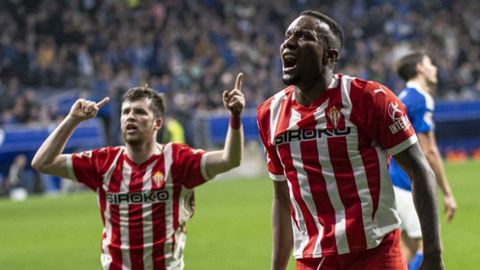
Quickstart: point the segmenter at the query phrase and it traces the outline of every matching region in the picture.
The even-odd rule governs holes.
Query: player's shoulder
[[[407,107],[412,106],[421,108],[425,108],[433,110],[434,106],[434,101],[432,97],[427,93],[414,87],[405,87],[407,88],[403,89],[399,96],[399,97],[402,101]]]
[[[194,154],[202,153],[206,152],[202,149],[196,149],[185,143],[176,143],[170,142],[162,146],[164,150],[170,148],[173,153],[173,155],[175,155],[182,154],[180,155],[189,154],[187,153]]]
[[[350,89],[350,97],[356,101],[364,100],[364,101],[368,100],[371,101],[384,98],[390,96],[395,96],[395,94],[386,86],[376,81],[368,80],[362,78],[339,74],[339,77],[342,82],[342,85],[348,85]],[[345,82],[349,82],[348,84]]]
[[[295,88],[296,87],[292,85],[283,89],[267,99],[257,107],[257,115],[259,118],[263,116],[269,112],[272,108],[271,109],[273,103],[274,107],[275,105],[279,106],[279,102],[277,102],[286,98],[292,94]]]

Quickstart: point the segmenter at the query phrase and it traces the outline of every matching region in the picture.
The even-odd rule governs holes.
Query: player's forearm
[[[236,124],[230,124],[228,130],[224,148],[223,153],[223,158],[228,164],[231,169],[240,165],[243,154],[244,142],[243,127],[238,123]],[[235,120],[230,121],[241,121],[239,116],[239,119]]]
[[[281,203],[278,199],[274,199],[272,210],[272,255],[271,270],[283,270],[287,268],[288,263],[293,243],[293,238],[292,233],[291,222],[289,212],[289,206]]]
[[[444,168],[443,162],[439,152],[435,149],[426,153],[426,157],[435,175],[437,182],[437,184],[442,192],[445,196],[451,196],[452,192],[449,184],[447,178]]]
[[[63,151],[67,141],[70,137],[73,132],[80,122],[71,118],[67,117],[60,123],[57,127],[48,137],[43,143],[37,151],[32,161],[32,167],[40,171],[45,171],[45,167],[53,163],[55,160]]]
[[[438,207],[436,194],[435,177],[433,171],[427,166],[412,169],[413,172],[412,179],[414,183],[413,186],[413,194],[415,206],[420,220],[424,246],[424,253],[430,256],[440,256],[441,252],[441,246],[439,224]]]
[[[244,145],[244,141],[243,128],[240,126],[231,126],[230,124],[225,141],[224,149],[207,153],[207,157],[206,166],[207,173],[210,177],[214,177],[218,174],[225,172],[231,169],[239,166],[242,158]]]

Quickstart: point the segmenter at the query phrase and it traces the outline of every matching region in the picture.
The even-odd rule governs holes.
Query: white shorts
[[[406,232],[409,237],[414,239],[418,238],[422,238],[421,228],[419,220],[414,204],[413,199],[412,192],[394,186],[394,190],[395,194],[397,207],[401,223],[400,227],[402,231]]]

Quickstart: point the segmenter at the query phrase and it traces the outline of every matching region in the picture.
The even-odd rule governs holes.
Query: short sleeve
[[[369,82],[366,86],[364,95],[360,100],[362,113],[357,115],[364,115],[365,117],[358,117],[358,121],[361,123],[360,128],[384,149],[388,151],[392,156],[406,149],[417,142],[415,131],[407,115],[405,106],[395,94],[391,90],[384,86],[377,83]]]
[[[210,179],[206,171],[206,158],[205,151],[200,149],[194,149],[184,144],[172,144],[172,148],[173,160],[175,167],[175,179],[181,179],[184,186],[188,188],[192,188],[204,183]]]
[[[286,179],[284,173],[284,169],[282,165],[279,157],[276,150],[276,146],[272,144],[268,138],[271,131],[267,128],[269,120],[266,116],[261,117],[263,114],[259,111],[261,110],[259,107],[257,115],[257,121],[259,136],[261,140],[264,147],[265,152],[267,161],[267,168],[270,178],[276,181],[285,181]]]
[[[102,159],[106,159],[106,155],[102,155],[102,153],[107,151],[104,149],[96,149],[72,154],[67,156],[67,167],[69,174],[72,179],[84,184],[92,190],[96,190],[101,183],[99,175],[98,165],[102,163]]]

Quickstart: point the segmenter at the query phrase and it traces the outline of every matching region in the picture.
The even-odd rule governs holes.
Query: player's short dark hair
[[[156,117],[160,117],[164,115],[165,108],[163,99],[162,95],[157,93],[152,89],[146,86],[144,87],[134,87],[130,89],[123,95],[122,102],[128,101],[131,102],[143,99],[149,99],[151,102],[151,108],[155,116]]]
[[[416,67],[418,63],[421,63],[426,55],[424,52],[419,51],[415,51],[406,55],[399,59],[397,63],[396,64],[396,69],[397,73],[404,81],[408,81],[417,76],[418,72]]]
[[[335,20],[328,16],[320,12],[312,10],[305,10],[299,15],[304,16],[310,16],[318,19],[328,25],[332,32],[334,36],[332,37],[328,37],[327,41],[329,46],[336,49],[340,52],[342,50],[344,42],[344,32],[342,28]]]

